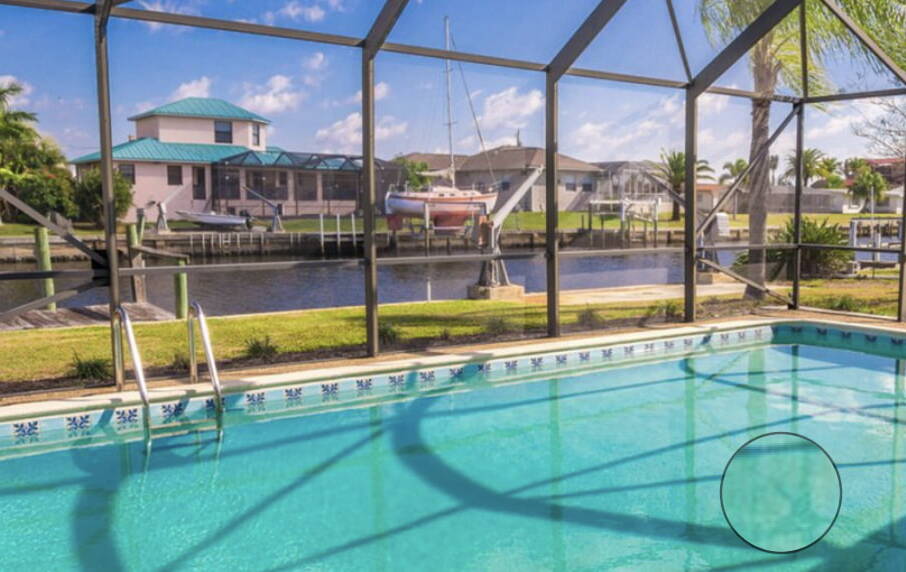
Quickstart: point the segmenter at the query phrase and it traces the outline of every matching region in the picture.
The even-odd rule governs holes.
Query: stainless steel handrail
[[[133,364],[134,372],[140,395],[145,406],[149,407],[149,398],[143,366],[131,321],[125,308],[121,305],[114,309],[112,317],[113,333],[114,357],[118,363],[116,383],[117,389],[121,391],[124,387],[124,357],[122,339],[124,335],[129,349]]]
[[[218,411],[222,408],[223,395],[219,376],[204,312],[198,302],[193,302],[189,308],[187,317],[189,358],[190,362],[190,378],[193,383],[198,383],[198,363],[195,346],[195,337],[194,322],[198,321],[206,363],[211,381],[216,397],[215,404]]]

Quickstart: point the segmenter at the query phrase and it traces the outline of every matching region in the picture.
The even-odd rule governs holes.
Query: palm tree
[[[777,185],[777,179],[776,172],[779,166],[779,156],[772,154],[769,158],[769,166],[771,173],[771,185]]]
[[[871,169],[867,169],[859,172],[849,190],[853,197],[867,201],[871,201],[873,198],[875,204],[883,200],[887,185],[886,179],[879,173]]]
[[[825,179],[829,179],[831,176],[836,175],[841,166],[840,161],[834,157],[826,156],[819,161],[818,170],[818,174]]]
[[[802,92],[802,61],[799,42],[799,13],[800,7],[761,39],[749,52],[749,67],[753,77],[754,91],[769,96],[775,94],[782,84],[798,93]],[[868,55],[855,36],[848,31],[840,20],[819,1],[808,0],[804,5],[808,33],[807,55],[809,88],[812,95],[828,91],[829,84],[824,65],[829,56],[842,56],[847,59],[861,58],[868,65],[879,67],[879,62]],[[901,0],[837,0],[851,19],[870,35],[874,41],[901,65],[906,64],[906,54],[902,42],[902,31],[906,25],[906,11]],[[767,212],[767,196],[770,191],[769,164],[765,156],[756,162],[756,156],[769,140],[771,99],[752,100],[752,124],[750,146],[750,162],[754,163],[750,176],[750,210],[749,225],[750,239],[753,244],[765,243]],[[710,40],[716,45],[725,45],[734,39],[771,4],[774,0],[699,0],[699,14]],[[765,283],[764,251],[750,250],[750,278],[760,285]],[[764,293],[756,288],[747,288],[747,296],[762,298]]]
[[[748,161],[742,158],[739,158],[734,161],[724,163],[723,167],[724,173],[720,176],[719,181],[721,184],[725,184],[729,181],[734,183],[739,177],[748,168]]]
[[[23,92],[23,87],[15,82],[0,86],[0,141],[14,139],[31,138],[35,131],[29,123],[36,121],[36,114],[12,109],[11,104],[13,98]]]
[[[660,154],[661,162],[655,166],[655,172],[662,181],[679,196],[683,195],[685,176],[685,152],[673,150],[669,151],[662,150]],[[698,160],[696,166],[697,180],[713,180],[713,170],[706,160]],[[678,201],[674,200],[671,220],[676,221],[680,219],[680,205]]]
[[[805,148],[803,151],[802,164],[803,162],[803,185],[807,187],[813,179],[820,174],[820,165],[824,158],[824,153],[818,149],[814,148]],[[796,154],[793,150],[787,157],[787,169],[783,176],[787,179],[794,180],[796,171]]]
[[[852,179],[856,177],[862,171],[871,169],[870,164],[864,159],[855,157],[844,160],[843,171],[846,177]]]

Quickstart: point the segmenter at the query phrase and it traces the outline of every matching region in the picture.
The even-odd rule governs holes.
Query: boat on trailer
[[[239,215],[220,213],[212,211],[201,212],[197,211],[177,211],[177,213],[182,219],[204,225],[224,227],[247,226],[249,217],[245,215]]]

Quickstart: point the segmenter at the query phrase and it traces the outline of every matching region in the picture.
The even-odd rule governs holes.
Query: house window
[[[167,181],[169,186],[178,186],[183,184],[182,173],[182,166],[174,165],[167,165]]]
[[[313,173],[296,173],[295,199],[301,201],[317,201],[317,175]]]
[[[260,146],[261,142],[260,133],[260,124],[252,124],[252,142],[253,146]]]
[[[205,168],[196,166],[193,169],[193,199],[202,200],[206,200],[206,183]]]
[[[581,188],[583,192],[594,192],[594,181],[590,178],[584,178],[581,183]]]
[[[501,191],[509,191],[511,187],[511,184],[509,180],[503,180],[500,185]]]
[[[226,121],[214,121],[215,137],[215,143],[222,143],[233,144],[233,129],[232,122]]]
[[[123,178],[131,184],[135,185],[135,168],[134,164],[117,164],[117,169]]]
[[[564,178],[564,183],[566,191],[576,191],[577,188],[576,177],[575,175],[566,175]]]

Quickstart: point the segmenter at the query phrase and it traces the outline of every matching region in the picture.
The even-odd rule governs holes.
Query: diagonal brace
[[[745,29],[692,80],[687,97],[696,98],[700,95],[767,34],[796,8],[803,0],[776,0]]]
[[[835,0],[821,0],[828,8],[860,41],[869,51],[873,54],[902,82],[906,85],[906,72],[898,65],[894,61],[856,22],[854,22]]]
[[[723,273],[734,279],[777,299],[788,305],[792,304],[792,300],[788,297],[774,291],[767,287],[749,279],[736,272],[706,258],[701,257],[697,257],[697,261],[713,269]]]
[[[99,264],[106,267],[107,265],[107,260],[89,247],[83,242],[63,228],[57,225],[39,213],[26,203],[5,189],[0,187],[0,198],[11,204],[20,211],[61,237],[74,247],[82,252]]]
[[[551,77],[556,83],[574,63],[598,34],[628,0],[602,0],[556,55],[548,66],[548,71]]]
[[[747,167],[736,179],[728,190],[724,193],[699,225],[696,231],[696,236],[700,235],[730,197],[740,189],[742,183],[750,173],[758,162],[764,159],[769,152],[771,146],[782,133],[786,127],[796,115],[801,104],[796,104],[791,112],[777,128]]]

